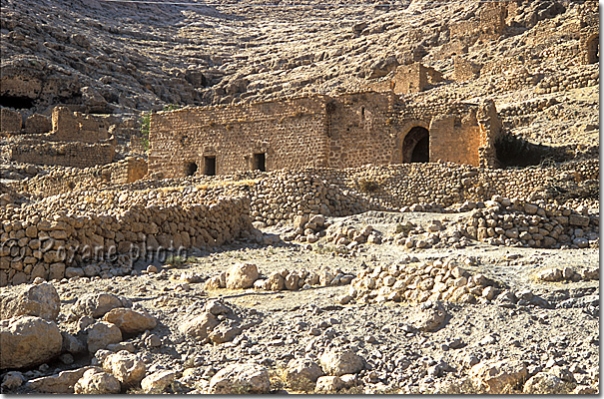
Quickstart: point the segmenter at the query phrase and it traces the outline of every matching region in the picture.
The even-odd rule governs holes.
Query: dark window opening
[[[403,141],[403,163],[422,163],[429,162],[429,133],[427,129],[420,127],[413,127],[406,136]]]
[[[197,172],[198,168],[197,164],[193,162],[192,163],[188,163],[186,166],[186,175],[188,176],[192,176]]]
[[[363,119],[365,116],[365,108],[363,107],[361,107],[361,115]]]
[[[253,168],[255,170],[259,170],[263,172],[266,171],[265,158],[265,154],[263,153],[256,153],[258,154],[254,154],[253,163],[254,161]]]
[[[208,156],[204,157],[204,174],[208,176],[212,176],[216,175],[216,157],[214,156]]]
[[[22,96],[16,96],[2,95],[0,98],[0,105],[17,109],[29,109],[34,107],[34,100],[28,97]]]
[[[590,64],[594,64],[599,63],[599,36],[597,36],[588,42],[588,63]]]

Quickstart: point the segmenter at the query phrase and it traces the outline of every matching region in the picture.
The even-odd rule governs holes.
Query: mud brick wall
[[[251,222],[249,216],[249,200],[244,198],[222,199],[214,203],[200,204],[198,197],[196,202],[145,206],[140,200],[126,204],[126,209],[120,209],[121,213],[88,213],[56,211],[53,217],[41,216],[34,206],[24,208],[19,219],[13,219],[8,211],[2,210],[0,229],[0,286],[14,285],[32,281],[37,277],[48,279],[61,279],[65,277],[98,275],[105,276],[129,274],[132,269],[131,261],[137,257],[148,258],[150,254],[162,248],[167,251],[183,249],[219,246],[238,237],[243,233],[251,231]],[[114,191],[111,199],[117,203],[122,193]]]
[[[107,164],[113,161],[115,153],[116,144],[113,138],[98,143],[90,144],[79,142],[50,142],[39,139],[28,138],[15,143],[9,152],[11,161],[44,165],[55,165],[70,166],[82,168],[91,166]]]
[[[54,107],[52,114],[52,129],[53,133],[50,139],[57,141],[76,141],[88,143],[95,143],[109,138],[108,127],[104,121],[91,115],[86,115],[78,112],[74,112],[66,107]]]
[[[275,102],[267,102],[236,106],[192,108],[170,112],[158,113],[151,115],[149,168],[150,173],[161,172],[165,178],[186,176],[191,163],[197,165],[197,173],[204,173],[205,157],[215,157],[215,174],[225,174],[254,169],[254,154],[265,154],[265,162],[266,170],[315,166],[326,166],[326,152],[327,144],[325,102],[321,96],[313,98],[305,98]]]

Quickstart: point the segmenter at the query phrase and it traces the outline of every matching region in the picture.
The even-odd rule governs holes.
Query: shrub
[[[361,179],[358,182],[359,189],[363,192],[368,193],[374,192],[378,190],[380,185],[376,182],[371,180]]]

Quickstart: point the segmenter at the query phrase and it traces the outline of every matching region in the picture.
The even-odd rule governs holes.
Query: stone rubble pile
[[[340,298],[340,303],[346,304],[352,301],[370,303],[377,303],[389,301],[418,303],[440,300],[461,303],[471,303],[491,301],[501,294],[508,295],[494,281],[479,273],[473,275],[459,266],[455,260],[429,260],[420,263],[417,258],[408,256],[387,267],[383,266],[365,269],[353,280],[348,294]]]
[[[340,269],[332,270],[328,267],[323,268],[317,272],[309,271],[305,269],[297,270],[292,270],[284,269],[280,271],[271,273],[267,276],[261,275],[254,264],[239,263],[232,266],[226,271],[216,276],[210,277],[205,283],[204,287],[206,290],[229,289],[244,289],[251,288],[269,291],[281,291],[285,290],[294,291],[319,286],[325,287],[330,286],[348,285],[355,278],[354,274],[344,272]]]
[[[573,282],[599,280],[599,265],[597,266],[580,271],[569,267],[561,268],[554,268],[542,270],[537,273],[537,278],[542,281],[547,282],[554,282],[571,281]]]
[[[559,248],[563,247],[582,248],[599,245],[599,216],[590,215],[585,207],[580,208],[575,211],[566,207],[540,201],[535,204],[517,199],[510,199],[495,195],[491,200],[484,202],[484,208],[474,210],[462,227],[469,237],[494,245],[521,246],[544,248]]]
[[[136,310],[132,308],[132,302],[127,298],[106,293],[92,294],[82,297],[75,303],[68,315],[60,316],[61,301],[54,285],[37,279],[34,285],[24,286],[19,297],[7,295],[0,298],[1,303],[10,305],[3,308],[0,325],[0,341],[2,348],[0,359],[0,370],[34,368],[41,365],[40,370],[48,363],[58,358],[65,364],[74,364],[74,357],[82,357],[88,353],[93,356],[92,365],[75,370],[64,371],[58,374],[36,378],[41,374],[38,370],[28,370],[28,388],[42,393],[82,393],[87,394],[120,393],[129,388],[139,386],[147,372],[145,364],[134,353],[133,345],[121,342],[126,338],[133,337],[157,327],[157,319],[139,306]],[[18,388],[25,380],[24,374],[14,374],[10,383],[11,389]],[[59,322],[68,322],[59,328]]]

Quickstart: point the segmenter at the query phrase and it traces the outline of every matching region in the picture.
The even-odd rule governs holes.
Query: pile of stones
[[[322,237],[326,235],[325,229],[327,229],[331,224],[327,222],[324,216],[319,214],[320,215],[300,215],[295,217],[293,223],[293,228],[285,232],[282,236],[283,241],[294,241],[313,243],[317,242]]]
[[[471,303],[491,301],[499,295],[508,295],[499,284],[479,273],[473,275],[459,266],[455,260],[428,260],[422,263],[415,257],[406,256],[399,261],[388,266],[380,266],[365,269],[353,280],[348,294],[340,298],[340,303],[346,304],[352,301],[370,303],[377,303],[389,301],[419,303],[430,301],[445,301],[461,303]]]
[[[31,369],[25,372],[13,371],[7,373],[3,381],[3,388],[14,390],[20,387],[27,379],[27,389],[37,392],[65,394],[73,393],[88,394],[111,394],[123,392],[133,387],[142,387],[147,390],[155,389],[175,377],[175,373],[168,377],[149,373],[144,362],[136,355],[134,345],[126,340],[145,333],[149,342],[160,338],[148,332],[157,326],[157,319],[140,306],[135,309],[128,298],[107,293],[89,294],[77,300],[69,314],[60,316],[61,300],[55,287],[38,279],[33,286],[25,286],[18,296],[5,295],[0,297],[2,308],[0,327],[2,346],[0,369]],[[44,377],[49,368],[47,363],[57,358],[65,365],[74,364],[75,360],[93,356],[90,365]],[[150,343],[157,346],[162,342]]]
[[[537,278],[542,281],[547,282],[552,282],[573,281],[571,282],[586,281],[599,280],[599,265],[585,270],[576,270],[570,267],[566,267],[562,269],[558,268],[545,269],[537,273]]]
[[[230,267],[227,271],[223,272],[216,276],[210,277],[205,283],[205,290],[230,289],[234,290],[252,288],[261,290],[272,291],[280,291],[285,290],[296,291],[300,289],[307,289],[318,286],[333,286],[348,285],[355,278],[354,274],[344,272],[340,269],[332,270],[328,266],[317,272],[311,271],[304,269],[290,271],[286,269],[272,273],[267,276],[261,276],[256,265],[248,263],[239,263]]]
[[[470,238],[496,245],[519,246],[546,248],[585,248],[599,245],[599,217],[588,214],[587,208],[583,207],[574,212],[566,207],[544,202],[532,203],[516,199],[510,199],[499,196],[493,196],[491,200],[484,202],[484,209],[475,209],[461,227]]]

